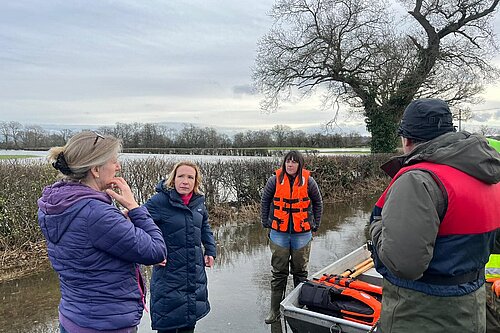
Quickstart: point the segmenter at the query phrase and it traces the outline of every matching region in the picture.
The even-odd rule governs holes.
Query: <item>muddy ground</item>
[[[4,251],[0,252],[0,283],[6,281],[20,278],[20,277],[36,273],[50,268],[50,263],[47,256],[46,243],[44,241],[27,245],[21,250]]]

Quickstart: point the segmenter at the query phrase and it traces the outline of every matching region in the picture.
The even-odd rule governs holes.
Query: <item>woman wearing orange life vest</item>
[[[280,169],[276,170],[275,175],[270,177],[263,191],[261,202],[261,215],[263,227],[270,228],[270,248],[272,253],[271,308],[269,314],[265,320],[267,325],[280,320],[279,304],[283,300],[289,273],[291,272],[295,286],[307,279],[308,273],[307,268],[311,246],[312,234],[319,228],[323,206],[321,194],[317,184],[311,176],[309,171],[303,168],[304,164],[304,159],[298,151],[290,151],[284,158]]]

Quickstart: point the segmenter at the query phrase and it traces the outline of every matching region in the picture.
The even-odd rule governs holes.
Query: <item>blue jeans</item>
[[[294,250],[300,249],[308,244],[312,238],[312,234],[313,233],[309,232],[294,234],[283,232],[279,232],[275,230],[271,229],[269,237],[275,244],[285,248],[288,248]]]
[[[273,236],[271,231],[270,240],[272,274],[271,287],[273,291],[284,294],[289,274],[292,273],[295,288],[301,282],[307,280],[308,274],[307,268],[309,260],[312,234],[307,232],[305,235],[298,234],[290,235],[291,234],[276,232]],[[273,238],[278,242],[276,243]]]

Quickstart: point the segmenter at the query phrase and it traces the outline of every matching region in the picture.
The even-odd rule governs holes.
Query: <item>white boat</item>
[[[303,284],[301,283],[280,303],[282,332],[287,332],[287,325],[291,328],[293,332],[302,333],[329,333],[333,332],[352,333],[368,333],[373,328],[367,325],[320,313],[309,310],[299,304],[299,298],[300,290]],[[324,274],[340,274],[354,267],[369,258],[371,254],[366,245],[364,245],[319,271],[312,276],[312,278],[319,278]],[[382,286],[382,276],[372,268],[357,277],[357,279],[373,284]],[[375,328],[372,332],[377,332]]]

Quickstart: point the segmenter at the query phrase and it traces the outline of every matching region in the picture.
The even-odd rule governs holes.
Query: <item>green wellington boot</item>
[[[266,325],[267,324],[271,324],[278,321],[280,318],[280,303],[283,299],[283,294],[284,294],[283,290],[272,290],[271,297],[271,306],[270,311],[268,315],[265,320]]]

